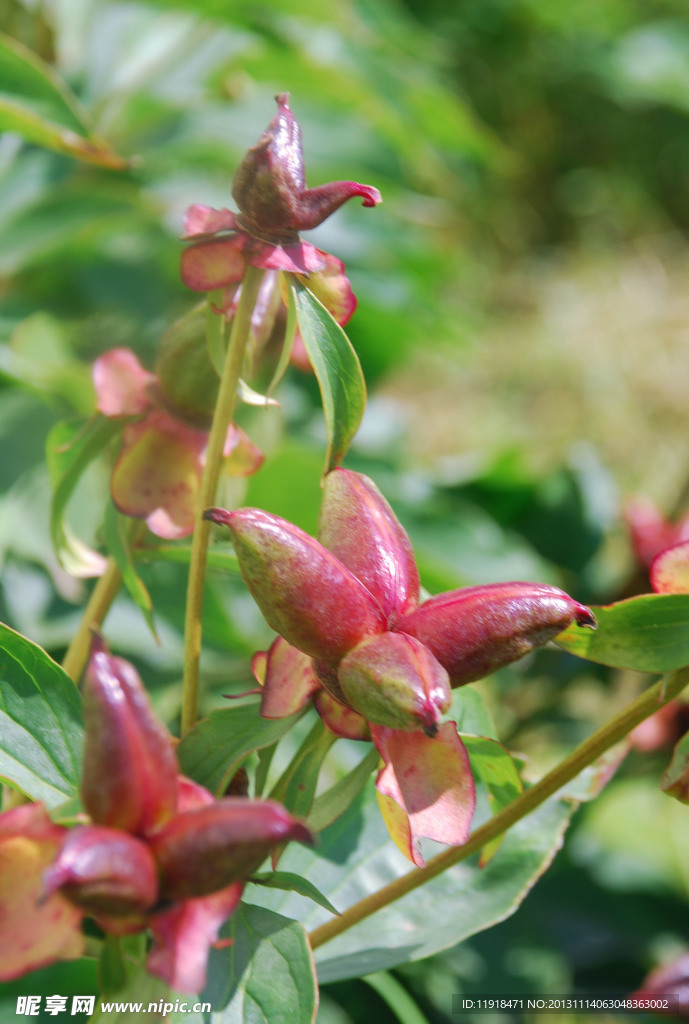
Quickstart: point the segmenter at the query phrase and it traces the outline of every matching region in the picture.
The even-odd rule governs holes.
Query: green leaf
[[[132,521],[127,519],[118,512],[112,501],[109,501],[106,508],[104,526],[106,545],[110,554],[114,558],[121,573],[123,581],[133,601],[141,610],[155,640],[159,643],[154,620],[152,600],[146,587],[136,571],[131,548],[128,527]]]
[[[88,162],[113,169],[124,169],[128,164],[107,143],[92,136],[87,125],[87,117],[75,95],[51,67],[18,41],[5,35],[0,35],[0,130],[17,132],[29,141]]]
[[[474,858],[452,867],[424,885],[423,891],[414,891],[377,912],[316,950],[319,979],[323,983],[367,974],[433,955],[495,924],[514,912],[549,864],[560,845],[574,805],[552,798],[510,829],[497,855],[482,869]],[[409,864],[389,839],[371,787],[367,794],[320,836],[317,851],[291,845],[284,854],[284,868],[306,877],[342,911],[409,871]],[[298,917],[309,931],[327,920],[321,908],[313,907],[305,914],[295,895],[254,889],[247,898],[287,916]]]
[[[331,825],[348,809],[364,788],[372,772],[377,766],[380,760],[380,756],[374,747],[367,754],[358,765],[329,789],[315,800],[308,818],[308,826],[315,832],[319,832]]]
[[[300,285],[293,285],[299,329],[321,390],[328,442],[325,472],[329,471],[338,465],[346,453],[350,443],[358,428],[364,413],[366,398],[365,383],[358,357],[345,333],[329,312],[308,289]]]
[[[80,780],[83,737],[81,698],[72,680],[41,648],[6,626],[0,624],[0,777],[33,799],[42,801],[48,808],[55,807],[76,796]]]
[[[98,416],[85,423],[81,420],[63,421],[55,424],[48,437],[46,447],[46,457],[52,485],[52,496],[50,520],[51,535],[58,559],[65,570],[75,576],[101,575],[105,565],[103,557],[74,536],[65,520],[66,509],[77,483],[90,462],[101,452],[122,426],[118,421]]]
[[[256,873],[248,880],[252,883],[285,891],[293,891],[312,900],[333,914],[339,916],[339,912],[321,892],[306,879],[291,872],[275,871],[273,872]]]
[[[327,729],[319,718],[286,769],[271,791],[270,798],[281,802],[289,811],[297,816],[306,817],[311,809],[321,767],[324,759],[337,737]]]
[[[150,545],[137,548],[134,553],[138,561],[167,561],[182,564],[189,564],[191,559],[191,544],[178,544],[176,545]],[[230,546],[215,544],[209,548],[207,559],[207,567],[240,573],[238,562],[233,550]]]
[[[584,630],[572,625],[554,640],[560,647],[580,657],[609,666],[653,673],[663,673],[689,664],[689,595],[660,595],[650,594],[636,597],[607,606],[592,608],[598,623],[597,631]]]
[[[364,977],[363,980],[385,1001],[401,1024],[429,1024],[428,1019],[421,1011],[411,996],[395,977],[387,972],[379,972]]]
[[[517,767],[508,750],[497,741],[486,737],[462,734],[461,738],[468,752],[473,774],[482,781],[487,791],[489,804],[494,815],[522,794],[523,788]],[[481,867],[485,866],[498,850],[504,839],[504,833],[486,845],[481,854],[480,861]]]
[[[495,727],[482,695],[478,689],[470,685],[465,685],[454,690],[452,696],[452,703],[446,717],[451,720],[456,722],[458,732],[482,737],[497,738]]]
[[[222,929],[221,936],[233,943],[222,950],[211,949],[207,984],[197,1001],[210,1001],[214,1009],[211,1018],[212,1024],[313,1024],[317,1007],[317,989],[312,955],[305,932],[299,923],[259,907],[242,903]]]
[[[302,713],[278,720],[262,719],[259,713],[259,702],[254,701],[213,711],[208,718],[201,721],[184,737],[177,750],[181,771],[221,797],[228,782],[249,754],[272,745],[294,725]]]
[[[267,395],[271,395],[284,375],[289,364],[297,328],[297,314],[294,290],[287,285],[284,273],[281,280],[281,287],[284,286],[287,297],[287,313],[284,336],[280,356],[271,381],[267,390]]]

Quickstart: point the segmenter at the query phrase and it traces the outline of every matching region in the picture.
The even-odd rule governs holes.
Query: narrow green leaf
[[[277,741],[275,743],[258,751],[258,764],[255,772],[254,781],[254,792],[256,797],[261,797],[267,783],[268,775],[274,754],[277,748]]]
[[[292,288],[287,285],[285,276],[283,273],[280,284],[287,296],[287,313],[284,338],[280,357],[267,391],[267,395],[271,396],[284,375],[289,364],[297,328],[297,313],[294,292]]]
[[[372,748],[356,767],[324,793],[315,799],[308,818],[308,826],[315,832],[319,832],[333,824],[341,815],[345,813],[364,788],[372,772],[378,765],[380,757],[376,749]]]
[[[270,793],[270,798],[279,801],[292,813],[305,818],[311,809],[321,766],[326,755],[337,737],[328,730],[319,718],[307,736],[296,754]]]
[[[315,951],[319,980],[323,983],[372,973],[432,955],[494,925],[514,912],[550,863],[559,846],[573,810],[573,803],[551,799],[509,829],[499,853],[482,869],[475,858],[452,867],[424,885],[422,892],[414,891],[362,921]],[[409,863],[389,840],[372,787],[328,829],[320,834],[316,851],[292,844],[284,854],[283,868],[306,877],[342,911],[409,871]],[[302,901],[294,894],[252,888],[246,898],[287,916],[298,918],[309,932],[328,919],[322,909],[313,905],[305,914]]]
[[[106,508],[104,525],[106,545],[110,554],[114,558],[121,573],[123,581],[133,601],[141,610],[155,640],[159,643],[154,620],[152,600],[146,587],[136,571],[128,533],[128,525],[131,521],[122,516],[110,500]]]
[[[242,903],[222,929],[221,936],[232,943],[222,950],[212,949],[209,962],[208,982],[197,1001],[210,1001],[213,1008],[212,1024],[273,1024],[283,1021],[292,1024],[313,1024],[317,1008],[317,992],[314,965],[306,933],[299,923],[262,908]]]
[[[50,519],[51,536],[60,564],[71,574],[77,576],[101,575],[106,562],[102,556],[75,537],[65,520],[67,505],[81,476],[89,464],[105,447],[121,428],[121,422],[98,415],[89,421],[77,420],[63,421],[55,424],[48,437],[46,447],[46,457],[52,485],[52,497]]]
[[[83,736],[81,698],[72,680],[41,648],[6,626],[0,624],[0,777],[33,799],[42,801],[48,808],[55,807],[76,796],[80,780]]]
[[[31,142],[85,161],[113,169],[124,169],[128,164],[104,141],[93,137],[87,124],[87,114],[81,109],[78,99],[55,71],[24,45],[9,36],[0,35],[0,130],[16,132]]]
[[[339,917],[339,912],[330,902],[312,883],[298,875],[291,872],[275,871],[254,874],[248,881],[270,888],[275,888],[284,891],[293,891],[312,900],[333,914]]]
[[[182,772],[221,797],[227,783],[249,754],[272,745],[294,725],[302,713],[278,720],[261,719],[258,701],[252,701],[245,704],[238,704],[211,712],[210,716],[200,722],[184,737],[177,750],[178,757]]]
[[[293,287],[299,329],[321,390],[328,442],[325,472],[329,471],[338,465],[346,453],[350,443],[358,428],[364,413],[366,398],[365,383],[358,357],[345,333],[329,312],[307,288],[298,284]]]
[[[167,561],[182,564],[189,564],[191,559],[191,544],[178,544],[176,545],[149,545],[136,549],[134,553],[137,559],[143,561]],[[209,549],[206,562],[209,567],[233,572],[239,574],[240,570],[236,556],[232,548],[228,545],[214,544]]]
[[[404,987],[389,972],[378,972],[364,977],[362,980],[370,986],[386,1002],[401,1024],[429,1024],[428,1019],[421,1011],[416,1003]]]
[[[555,642],[564,649],[583,658],[609,666],[653,673],[664,673],[689,664],[689,595],[662,595],[650,594],[636,597],[607,606],[592,608],[598,623],[598,630],[581,630],[573,625],[558,636]]]

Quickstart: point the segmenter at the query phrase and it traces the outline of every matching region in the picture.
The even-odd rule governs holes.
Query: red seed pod
[[[313,838],[307,827],[277,802],[228,797],[205,807],[179,814],[149,840],[161,876],[161,897],[171,901],[205,896],[244,879],[256,870],[274,846],[292,840],[310,844]]]
[[[451,705],[451,692],[448,674],[427,647],[410,636],[388,632],[362,642],[344,658],[338,669],[338,680],[347,702],[369,722],[396,730],[409,731],[423,730],[429,736],[435,735],[442,715]]]
[[[59,889],[73,904],[90,913],[121,917],[143,914],[156,903],[158,892],[157,870],[151,851],[145,842],[117,829],[94,825],[71,829],[58,856],[44,876],[45,891],[49,894]]]
[[[595,628],[595,619],[591,611],[555,587],[527,582],[510,582],[473,587],[442,594],[430,599],[414,611],[400,619],[393,627],[396,631],[415,637],[430,649],[449,674],[452,685],[456,687],[483,677],[545,644],[572,623]]]
[[[234,511],[207,509],[203,517],[231,529],[240,569],[248,587],[269,625],[298,650],[333,666],[365,637],[381,632],[386,628],[386,619],[378,603],[362,583],[316,540],[284,519],[258,509],[247,508]]]
[[[340,560],[367,588],[379,602],[386,616],[398,616],[413,610],[418,603],[420,585],[418,572],[410,540],[388,503],[373,482],[362,474],[339,468],[330,472],[325,479],[318,534],[320,542]]]
[[[306,190],[301,132],[300,126],[289,108],[289,93],[282,93],[276,97],[278,112],[258,141],[245,155],[234,177],[232,194],[241,212],[238,222],[242,229],[262,239],[291,238],[299,231],[314,228],[349,199],[358,196],[362,198],[364,206],[374,206],[382,200],[376,188],[349,181],[332,182],[310,190]]]
[[[177,766],[169,735],[155,716],[135,669],[125,660],[110,656],[100,637],[93,640],[91,657],[84,682],[84,710],[86,730],[83,777],[81,790],[84,806],[95,823],[143,835],[162,824],[177,811]]]

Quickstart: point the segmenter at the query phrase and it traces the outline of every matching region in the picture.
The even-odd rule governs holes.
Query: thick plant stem
[[[62,666],[74,682],[78,684],[88,661],[91,644],[91,629],[101,626],[122,584],[122,575],[114,557],[109,557],[105,570],[95,586],[83,614],[78,628],[63,659]]]
[[[251,317],[263,274],[262,270],[248,266],[242,285],[238,306],[234,317],[206,454],[206,460],[200,488],[199,505],[193,536],[186,605],[185,634],[184,679],[182,702],[182,736],[191,729],[197,719],[199,671],[202,637],[202,609],[207,553],[211,524],[202,518],[203,510],[213,505],[222,466],[226,435],[234,413],[237,389],[251,324]]]
[[[415,869],[348,908],[341,916],[332,919],[313,931],[309,937],[313,949],[319,947],[387,905],[392,903],[476,852],[534,810],[574,778],[585,768],[622,739],[638,724],[680,693],[689,682],[689,667],[684,667],[657,682],[595,732],[558,765],[493,818],[477,829],[463,846],[449,849],[431,859],[423,869]]]

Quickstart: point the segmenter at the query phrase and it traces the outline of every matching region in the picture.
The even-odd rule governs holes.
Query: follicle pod
[[[592,612],[557,587],[527,582],[509,582],[472,587],[446,593],[430,599],[414,611],[398,620],[393,630],[412,636],[429,648],[448,672],[453,688],[486,676],[548,642],[574,622],[583,627],[596,628],[596,621]]]

